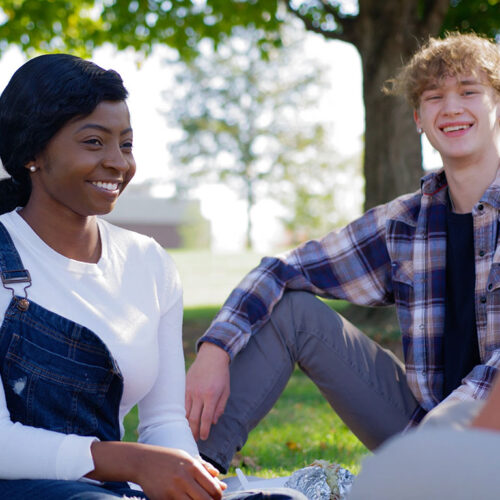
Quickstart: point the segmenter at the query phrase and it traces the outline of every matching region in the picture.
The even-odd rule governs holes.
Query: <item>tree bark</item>
[[[363,95],[365,107],[365,152],[363,170],[365,178],[365,210],[392,199],[399,195],[418,189],[422,171],[422,159],[420,137],[416,130],[411,108],[403,98],[384,95],[381,91],[382,84],[394,74],[395,59],[399,59],[399,48],[391,46],[384,49],[382,58],[377,54],[365,55],[363,59]]]
[[[342,40],[353,44],[358,50],[361,58],[363,71],[363,96],[365,107],[365,147],[364,164],[365,186],[365,210],[403,194],[417,190],[422,172],[422,159],[420,138],[413,120],[413,111],[402,98],[383,95],[381,89],[384,82],[395,75],[399,67],[406,63],[417,48],[429,35],[436,36],[439,32],[449,7],[449,0],[359,0],[359,14],[351,17],[337,17],[337,23],[341,28],[334,31],[325,31],[292,8],[288,0],[288,9],[303,21],[306,29],[319,33],[328,38]]]

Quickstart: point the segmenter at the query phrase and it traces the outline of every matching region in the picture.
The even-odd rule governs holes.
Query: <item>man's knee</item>
[[[313,293],[301,291],[287,291],[273,310],[272,317],[278,317],[283,315],[290,316],[290,315],[299,316],[303,314],[307,315],[324,313],[328,314],[330,313],[338,317],[337,313],[315,295]]]
[[[339,314],[316,296],[310,292],[298,291],[287,291],[275,308],[271,316],[272,323],[280,324],[281,320],[292,325],[294,330],[306,325],[309,329],[315,324],[321,324],[325,322],[331,327],[335,325],[341,328],[344,320]]]

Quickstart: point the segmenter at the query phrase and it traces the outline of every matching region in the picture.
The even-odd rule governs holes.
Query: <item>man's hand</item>
[[[229,381],[229,355],[221,348],[209,342],[204,342],[201,347],[194,362],[187,373],[186,384],[186,397],[185,402],[187,418],[195,439],[207,440],[211,425],[216,423],[223,412],[230,392]]]

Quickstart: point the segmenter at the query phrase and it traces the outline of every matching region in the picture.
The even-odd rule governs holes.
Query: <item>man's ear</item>
[[[417,126],[417,128],[421,128],[420,121],[420,119],[419,114],[417,109],[414,109],[413,112],[413,117],[415,122]]]
[[[420,119],[419,114],[417,109],[414,109],[413,113],[413,117],[416,124],[417,130],[417,131],[420,135],[422,132],[421,122]]]

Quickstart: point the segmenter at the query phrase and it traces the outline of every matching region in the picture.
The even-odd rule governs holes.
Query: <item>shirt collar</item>
[[[433,196],[437,195],[439,199],[445,200],[445,188],[448,186],[444,169],[440,169],[440,170],[432,172],[421,178],[421,189],[423,195]],[[500,208],[500,169],[498,169],[495,179],[493,181],[481,197],[480,201],[488,204],[496,208]]]
[[[422,194],[429,196],[434,196],[443,191],[442,197],[444,198],[445,191],[444,190],[447,186],[447,182],[445,174],[444,169],[440,169],[440,170],[432,172],[422,177],[421,182],[421,186]]]
[[[490,185],[486,190],[480,200],[482,202],[487,203],[497,209],[500,208],[500,167],[497,171],[496,177]]]

